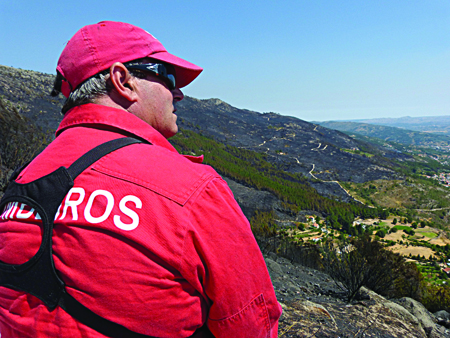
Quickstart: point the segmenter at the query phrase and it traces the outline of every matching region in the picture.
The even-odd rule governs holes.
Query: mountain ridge
[[[384,118],[362,119],[343,120],[323,121],[324,122],[352,122],[394,127],[423,132],[436,133],[441,133],[448,134],[450,131],[450,115],[443,115],[441,116],[423,116],[417,117],[405,116],[397,118]]]

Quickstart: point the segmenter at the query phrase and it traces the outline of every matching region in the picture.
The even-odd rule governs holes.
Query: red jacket
[[[136,144],[118,150],[104,157],[78,176],[57,213],[53,235],[53,255],[55,266],[69,293],[83,304],[101,316],[140,333],[158,337],[188,337],[206,323],[215,337],[277,337],[278,319],[281,313],[263,258],[253,236],[248,222],[242,213],[227,185],[211,167],[200,164],[202,159],[180,155],[161,134],[147,124],[128,112],[99,105],[87,104],[73,109],[67,113],[56,133],[57,137],[21,174],[16,181],[26,183],[48,174],[61,166],[67,167],[83,154],[101,143],[124,136],[137,136],[153,144]],[[30,295],[0,287],[0,332],[3,337],[105,337],[77,321],[60,308],[50,312],[40,300]],[[39,215],[20,203],[4,209],[0,218],[0,260],[12,264],[22,264],[34,255],[40,244]]]

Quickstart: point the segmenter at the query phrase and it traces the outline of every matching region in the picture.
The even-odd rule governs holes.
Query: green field
[[[397,225],[393,227],[393,229],[402,230],[407,230],[412,229],[408,226],[405,226]]]
[[[437,237],[437,234],[433,232],[417,232],[417,234],[419,234],[429,238],[433,238]]]

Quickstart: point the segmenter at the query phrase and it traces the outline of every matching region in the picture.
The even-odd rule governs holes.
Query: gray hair
[[[64,114],[72,108],[83,104],[92,103],[98,98],[109,93],[113,88],[109,79],[109,69],[107,69],[99,73],[98,73],[85,81],[70,93],[63,106],[61,112]],[[58,72],[51,95],[55,96],[59,94],[63,77]],[[147,76],[144,72],[137,70],[129,70],[130,75],[139,78],[144,78]],[[140,59],[124,63],[124,65],[128,66],[145,63],[147,59]]]

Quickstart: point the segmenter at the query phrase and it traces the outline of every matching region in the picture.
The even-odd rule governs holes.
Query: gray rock
[[[444,320],[450,320],[450,313],[446,312],[448,311],[442,310],[441,311],[435,312],[434,315],[436,318],[440,318]]]
[[[269,274],[272,280],[279,277],[283,275],[283,271],[280,265],[276,262],[269,258],[266,258],[265,260],[267,268],[269,272]]]
[[[408,297],[406,297],[395,300],[396,303],[402,306],[418,319],[425,331],[430,338],[435,337],[440,337],[436,336],[437,332],[442,328],[436,324],[436,319],[433,314],[426,309],[421,303],[415,300]]]
[[[289,283],[286,283],[286,287],[288,291],[292,294],[296,294],[300,292],[300,288],[292,283],[291,282],[287,282]]]
[[[279,257],[277,260],[278,263],[281,264],[282,264],[288,267],[293,267],[292,263],[291,262],[291,261],[283,257]]]
[[[380,304],[382,304],[391,310],[396,313],[406,322],[412,323],[413,325],[421,327],[421,324],[417,318],[409,311],[401,305],[394,302],[388,300],[369,289],[362,286],[361,291],[367,294],[371,300],[373,300]]]
[[[269,252],[268,255],[268,257],[274,261],[275,262],[277,261],[278,257],[274,252]]]

